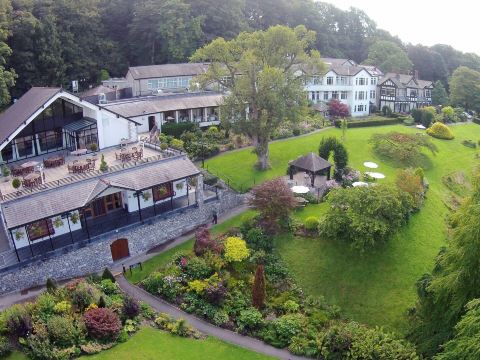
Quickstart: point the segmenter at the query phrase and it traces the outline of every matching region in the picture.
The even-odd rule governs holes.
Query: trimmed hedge
[[[404,119],[407,117],[399,116],[401,117],[395,118],[389,118],[365,120],[348,121],[347,126],[349,128],[367,127],[374,126],[391,125],[398,124],[402,124]],[[340,121],[335,121],[335,127],[340,128],[341,124]]]
[[[478,118],[474,117],[472,120],[472,122],[480,125],[480,118]]]
[[[167,123],[163,124],[160,131],[166,135],[170,135],[176,138],[180,138],[180,137],[184,132],[188,131],[192,131],[195,129],[196,125],[195,123],[190,123],[188,122],[184,123]]]

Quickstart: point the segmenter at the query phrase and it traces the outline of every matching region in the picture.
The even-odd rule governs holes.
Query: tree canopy
[[[0,108],[4,106],[10,102],[10,95],[9,90],[14,84],[16,75],[14,70],[6,68],[7,61],[12,52],[11,49],[6,42],[10,31],[11,21],[11,13],[12,9],[8,0],[0,0]]]
[[[249,33],[244,32],[232,40],[227,41],[222,38],[218,38],[195,52],[190,60],[198,62],[207,62],[211,64],[206,73],[196,78],[202,87],[217,86],[227,90],[221,109],[224,124],[250,137],[253,141],[258,159],[257,167],[263,171],[268,168],[268,145],[273,131],[285,120],[295,121],[304,109],[306,99],[303,88],[304,76],[300,76],[294,72],[298,66],[303,66],[307,74],[322,72],[323,66],[318,51],[307,51],[315,39],[315,33],[302,26],[292,29],[278,24],[266,30]]]
[[[480,110],[480,72],[474,70],[464,66],[461,66],[455,70],[450,79],[450,100],[452,104],[461,106],[468,110],[472,109],[475,110]]]
[[[448,104],[448,100],[449,101],[447,92],[443,84],[440,80],[438,80],[434,83],[434,87],[431,93],[433,106],[434,105],[444,105]]]
[[[384,72],[391,72],[408,73],[412,67],[412,63],[409,59],[405,51],[398,45],[390,41],[381,40],[375,43],[369,48],[367,60],[365,60],[365,64],[376,66]]]

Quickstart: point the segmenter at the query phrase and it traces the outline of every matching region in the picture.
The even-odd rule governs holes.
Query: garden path
[[[151,294],[139,287],[131,284],[121,274],[117,279],[117,281],[123,291],[131,296],[152,306],[154,310],[168,314],[176,318],[183,318],[191,325],[199,331],[207,335],[213,336],[224,341],[261,353],[282,359],[295,360],[303,360],[307,358],[293,355],[286,350],[276,348],[256,339],[233,332],[213,325],[197,317],[187,313]]]

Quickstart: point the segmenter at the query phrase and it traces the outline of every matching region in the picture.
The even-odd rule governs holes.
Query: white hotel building
[[[377,85],[379,77],[383,75],[380,70],[372,66],[358,65],[353,60],[329,58],[321,58],[327,66],[327,70],[325,74],[320,74],[312,76],[305,86],[308,94],[308,98],[311,102],[316,104],[322,102],[326,103],[332,99],[336,99],[349,106],[352,117],[364,116],[369,115],[371,107],[376,105],[377,101]]]

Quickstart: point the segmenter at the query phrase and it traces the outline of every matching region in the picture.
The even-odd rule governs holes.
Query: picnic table
[[[41,174],[37,173],[30,173],[23,178],[23,186],[29,188],[37,186],[41,184],[42,183]]]
[[[78,156],[85,155],[87,153],[87,149],[79,149],[74,151],[73,151],[69,154],[73,156]]]

